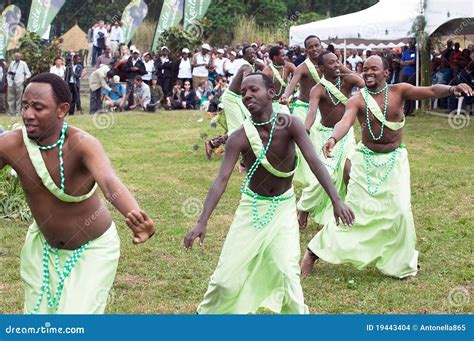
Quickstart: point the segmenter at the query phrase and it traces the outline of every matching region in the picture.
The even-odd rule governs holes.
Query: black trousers
[[[405,100],[404,105],[404,115],[407,116],[411,115],[415,109],[415,101],[413,100]],[[416,74],[414,75],[406,76],[402,74],[401,77],[400,82],[410,83],[408,84],[415,85],[416,83]]]
[[[76,107],[77,107],[78,111],[80,108],[80,97],[79,90],[76,85],[75,83],[68,83],[69,87],[69,89],[72,95],[72,99],[68,114],[70,115],[74,115]]]

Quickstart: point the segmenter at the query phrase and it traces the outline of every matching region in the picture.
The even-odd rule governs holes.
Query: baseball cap
[[[224,54],[224,50],[223,49],[219,49],[218,48],[217,53]]]
[[[119,83],[120,81],[120,76],[116,75],[114,75],[113,78],[113,82],[115,83]]]
[[[169,51],[168,47],[167,46],[163,46],[162,48],[161,46],[161,51],[165,50],[165,49]]]
[[[183,48],[182,51],[182,53],[185,53],[189,54],[190,52],[191,51],[187,48]]]
[[[202,45],[202,48],[210,51],[211,49],[210,45],[206,43]]]

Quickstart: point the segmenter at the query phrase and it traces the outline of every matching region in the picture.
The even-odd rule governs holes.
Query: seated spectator
[[[204,80],[199,83],[199,87],[195,90],[199,108],[202,108],[203,104],[208,101],[212,93],[212,91],[209,87],[209,82],[205,80]]]
[[[153,75],[151,79],[150,90],[151,95],[151,99],[150,103],[148,107],[156,108],[160,108],[164,99],[164,94],[162,88],[158,84],[158,80],[156,75]]]
[[[181,103],[181,98],[180,96],[182,88],[182,84],[180,80],[176,80],[174,84],[171,92],[171,96],[167,96],[166,98],[166,102],[165,109],[169,110],[174,108],[177,107],[179,108]],[[188,82],[191,84],[191,81]]]
[[[184,84],[184,89],[180,91],[182,92],[180,94],[181,106],[179,107],[174,107],[174,109],[195,109],[196,105],[196,95],[195,91],[191,89],[191,82],[189,81],[185,81]]]
[[[120,78],[118,75],[114,75],[111,82],[109,84],[110,89],[102,89],[102,93],[104,96],[103,107],[106,112],[119,110],[121,112],[126,105],[126,92],[122,84],[120,84]]]
[[[133,104],[129,107],[132,111],[133,110],[137,108],[141,108],[141,110],[146,110],[147,105],[150,103],[151,99],[151,95],[149,86],[145,83],[143,81],[141,76],[137,75],[134,80],[134,87]]]

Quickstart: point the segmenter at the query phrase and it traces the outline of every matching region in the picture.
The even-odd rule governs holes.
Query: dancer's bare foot
[[[210,141],[206,141],[205,144],[205,152],[208,159],[210,160],[212,155],[213,149],[212,145],[211,147],[211,143]]]
[[[308,217],[309,213],[308,212],[300,211],[298,213],[298,220],[299,228],[300,230],[304,230],[307,226]]]
[[[303,257],[301,264],[301,273],[302,277],[305,277],[309,275],[312,271],[315,262],[317,258],[317,257],[313,252],[308,249],[307,249]]]

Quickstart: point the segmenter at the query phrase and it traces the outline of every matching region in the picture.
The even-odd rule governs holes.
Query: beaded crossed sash
[[[405,119],[403,116],[403,120],[399,122],[388,121],[385,116],[382,112],[380,107],[373,97],[370,94],[368,88],[363,88],[362,91],[366,104],[366,109],[370,110],[373,114],[376,119],[380,121],[384,125],[381,127],[385,126],[391,130],[395,131],[400,129],[404,127],[405,123]],[[388,98],[388,85],[387,87],[387,100]],[[385,101],[388,102],[388,100]]]
[[[327,80],[323,77],[320,81],[320,82],[325,88],[328,93],[329,96],[334,105],[339,105],[337,104],[342,103],[343,105],[347,105],[348,99],[340,90],[341,83],[341,79],[342,78],[338,77],[338,83],[339,89],[332,83]],[[334,101],[331,97],[331,95],[336,98],[338,102]]]
[[[38,176],[41,180],[44,186],[58,199],[64,202],[68,202],[75,203],[84,201],[89,198],[93,195],[97,188],[97,182],[88,194],[79,196],[75,196],[69,195],[63,191],[63,186],[59,187],[55,184],[46,166],[39,147],[35,141],[31,139],[27,136],[26,128],[22,127],[23,140],[27,149],[29,157]]]
[[[273,63],[270,63],[269,66],[271,69],[273,73],[273,77],[277,79],[281,86],[281,88],[286,87],[287,85],[283,79],[279,72],[276,68]],[[283,78],[284,76],[284,64],[283,66]]]
[[[256,229],[261,229],[271,222],[276,212],[277,207],[281,201],[287,200],[293,198],[295,194],[287,195],[283,194],[278,196],[270,197],[263,196],[251,191],[249,187],[251,178],[254,174],[260,164],[269,172],[277,177],[286,178],[293,175],[300,159],[296,158],[296,162],[295,169],[289,172],[278,171],[267,161],[266,154],[269,148],[275,130],[278,114],[276,111],[273,116],[269,121],[261,123],[253,123],[250,118],[246,119],[243,124],[249,142],[256,157],[256,161],[251,166],[241,186],[241,193],[252,197],[252,218],[253,224]],[[266,145],[264,145],[255,126],[256,125],[263,126],[261,125],[272,124],[269,139]],[[257,209],[257,200],[266,200],[271,201],[267,210],[262,219],[260,216]]]
[[[320,81],[320,77],[316,69],[316,68],[312,62],[309,58],[307,58],[304,63],[305,63],[312,77],[316,84],[318,84]]]

